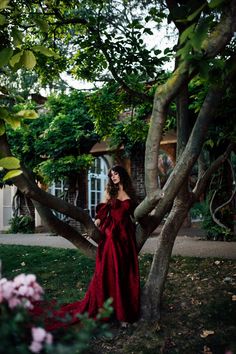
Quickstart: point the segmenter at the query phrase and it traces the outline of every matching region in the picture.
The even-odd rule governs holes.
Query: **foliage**
[[[210,239],[217,241],[215,240],[220,240],[229,241],[231,240],[233,235],[232,234],[228,229],[222,227],[215,223],[210,212],[209,205],[210,199],[213,193],[209,193],[206,198],[206,199],[203,203],[203,218],[202,225],[203,229],[207,232],[207,238]],[[220,220],[228,219],[228,218],[230,211],[227,207],[220,211],[221,215]]]
[[[15,99],[12,91],[9,95],[9,89],[5,85],[9,76],[13,73],[22,68],[29,70],[32,70],[35,66],[37,61],[37,57],[43,56],[56,58],[57,54],[53,51],[48,49],[39,43],[35,37],[35,29],[40,29],[42,32],[42,27],[39,26],[40,19],[37,18],[37,4],[32,4],[36,12],[30,15],[25,13],[28,11],[27,3],[14,1],[10,1],[6,0],[1,2],[0,13],[0,24],[1,28],[0,37],[1,41],[0,50],[0,59],[1,77],[3,77],[0,88],[4,95],[10,97],[10,102]],[[15,114],[9,109],[8,105],[0,105],[0,130],[1,136],[5,131],[5,124],[10,124],[15,129],[20,127],[23,118],[32,119],[36,118],[37,114],[32,111],[24,111]]]
[[[235,105],[232,103],[236,100],[235,93],[235,83],[231,82],[224,93],[221,98],[221,105],[219,105],[212,124],[210,124],[208,132],[206,138],[204,149],[209,152],[215,157],[219,146],[224,146],[230,142],[235,142],[236,138],[234,126],[235,125],[236,113]],[[200,110],[209,88],[209,81],[200,77],[198,77],[191,81],[190,89],[191,95],[189,108],[191,113],[190,117],[194,122],[194,118]],[[214,69],[215,75],[216,77],[218,72],[217,68],[219,64],[214,63]],[[226,72],[229,69],[225,66],[222,70]],[[221,64],[223,64],[223,59],[221,59]],[[220,58],[216,61],[219,62]]]
[[[95,124],[95,128],[100,137],[105,137],[110,136],[113,131],[114,123],[115,125],[119,116],[123,111],[125,107],[123,101],[124,93],[119,92],[119,85],[115,83],[111,83],[104,86],[104,87],[89,95],[88,100],[91,116],[92,114]]]
[[[124,144],[125,154],[129,155],[132,150],[136,148],[137,145],[144,144],[146,140],[149,127],[149,123],[152,111],[152,103],[141,100],[129,95],[118,84],[111,81],[88,96],[88,103],[90,108],[90,112],[93,117],[96,131],[99,134],[100,138],[107,139],[111,147],[117,147]],[[170,110],[164,129],[165,131],[176,128],[176,121],[175,114],[176,108],[174,103]],[[160,84],[168,75],[166,74],[162,74],[159,79]],[[150,90],[150,96],[153,95],[154,89],[153,86]]]
[[[22,273],[17,276],[11,281],[3,277],[0,281],[0,326],[1,346],[0,353],[12,353],[12,352],[25,354],[31,352],[36,353],[43,352],[45,353],[44,349],[45,345],[51,345],[53,339],[52,334],[48,333],[33,320],[29,310],[34,307],[33,303],[40,300],[44,291],[36,281],[36,277],[32,274],[26,275]]]
[[[77,157],[71,156],[62,157],[54,160],[50,159],[44,162],[41,162],[34,170],[34,172],[43,179],[44,182],[49,183],[53,181],[58,181],[67,176],[76,176],[80,171],[84,170],[88,170],[91,165],[93,160],[92,155],[84,154]]]
[[[193,207],[190,210],[190,214],[193,219],[201,219],[203,218],[204,208],[205,210],[204,203],[200,202],[197,203],[195,203]]]
[[[83,353],[89,348],[91,336],[96,337],[102,336],[110,337],[107,324],[102,322],[104,318],[108,318],[112,312],[111,299],[107,300],[95,319],[88,318],[86,313],[79,316],[81,329],[77,332],[69,329],[66,331],[58,330],[53,336],[42,327],[42,321],[39,316],[35,317],[29,310],[33,310],[35,301],[41,300],[43,292],[41,287],[36,281],[36,277],[32,274],[26,275],[22,273],[18,275],[11,281],[4,278],[0,280],[0,332],[1,344],[0,353],[17,353],[15,354],[42,353]]]
[[[30,216],[26,215],[21,215],[17,216],[17,215],[13,217],[9,220],[10,229],[9,227],[8,233],[14,233],[12,234],[19,233],[33,233],[35,228],[34,223],[34,222]]]
[[[15,131],[9,130],[9,135],[13,153],[29,168],[34,170],[38,179],[42,179],[47,182],[51,182],[55,180],[69,178],[76,175],[80,171],[89,168],[92,158],[88,154],[91,147],[97,141],[98,136],[94,131],[94,127],[91,116],[88,111],[87,99],[87,95],[81,92],[73,91],[69,94],[63,94],[56,96],[50,96],[47,101],[45,109],[36,121],[27,121],[22,128]],[[19,104],[15,109],[18,110],[24,106]]]
[[[20,168],[20,163],[18,159],[14,157],[6,157],[1,159],[0,160],[0,171],[4,170],[8,170],[8,172],[7,173],[3,175],[2,180],[4,182],[12,178],[21,174],[22,172]]]

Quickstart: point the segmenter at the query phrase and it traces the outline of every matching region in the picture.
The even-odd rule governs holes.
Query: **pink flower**
[[[25,296],[28,292],[28,287],[24,285],[21,285],[18,289],[18,294],[22,296]]]
[[[6,278],[1,278],[0,281],[0,286],[1,286],[8,281],[7,280]]]
[[[20,305],[21,305],[21,301],[16,297],[11,297],[8,301],[8,306],[12,309]]]
[[[38,327],[33,327],[32,329],[32,333],[33,341],[39,342],[43,342],[45,340],[47,332],[46,332],[44,328]]]
[[[53,341],[53,337],[51,333],[47,333],[45,341],[47,344],[51,345]]]
[[[25,277],[26,277],[24,273],[20,273],[22,274],[17,275],[13,280],[16,287],[18,287],[22,285],[22,283],[23,285],[25,281]]]
[[[43,346],[41,343],[34,341],[33,341],[29,347],[30,350],[34,353],[38,353],[42,350]]]
[[[44,344],[52,344],[53,340],[53,337],[51,333],[45,332],[47,331],[43,328],[39,327],[33,327],[31,330],[32,335],[32,339],[33,339],[31,344],[29,347],[29,348],[32,352],[36,353],[40,352],[43,347]]]
[[[3,283],[2,286],[3,297],[7,300],[9,300],[14,294],[14,286],[12,281],[7,281]]]
[[[26,285],[30,285],[31,283],[35,283],[36,281],[36,276],[33,274],[29,274],[27,275],[26,275],[25,279],[25,283]]]
[[[15,277],[13,281],[9,281],[5,278],[0,280],[0,302],[6,301],[11,309],[19,305],[20,305],[26,308],[33,309],[33,302],[41,300],[42,295],[44,292],[42,288],[36,281],[36,276],[33,274],[26,275],[22,273]]]

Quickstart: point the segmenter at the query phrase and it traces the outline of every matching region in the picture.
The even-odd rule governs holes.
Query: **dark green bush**
[[[33,233],[35,228],[34,222],[30,216],[26,215],[18,215],[20,216],[15,216],[11,218],[9,222],[10,226],[8,233]]]
[[[216,224],[212,217],[210,212],[208,199],[205,200],[207,201],[203,203],[204,208],[203,209],[203,216],[202,227],[207,233],[207,237],[208,239],[217,240],[228,241],[232,239],[233,235],[229,228],[227,229]],[[220,219],[227,220],[229,216],[228,213],[229,212],[227,208],[223,209],[222,209],[220,217]]]

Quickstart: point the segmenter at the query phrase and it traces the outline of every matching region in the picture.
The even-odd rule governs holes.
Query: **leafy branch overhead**
[[[22,170],[20,168],[20,163],[18,159],[14,157],[6,157],[0,159],[0,171],[4,169],[9,171],[4,175],[3,180],[4,181],[6,181],[21,174],[22,172]]]
[[[37,178],[47,183],[68,178],[76,177],[78,173],[89,168],[93,160],[89,152],[91,148],[98,140],[98,136],[94,131],[94,126],[92,117],[89,112],[89,107],[87,103],[87,94],[78,91],[74,91],[69,94],[53,95],[48,98],[44,111],[40,114],[38,119],[25,121],[24,126],[14,131],[9,129],[8,131],[9,141],[12,147],[12,151],[21,161],[26,166],[34,171]],[[17,114],[24,112],[23,105],[19,105],[14,108],[20,110]]]

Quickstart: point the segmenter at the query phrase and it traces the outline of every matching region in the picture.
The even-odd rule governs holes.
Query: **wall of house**
[[[141,152],[135,152],[135,155],[134,152],[130,160],[130,171],[133,184],[134,187],[137,195],[138,200],[140,201],[144,199],[146,194],[145,190],[144,177],[144,152],[140,151]]]

